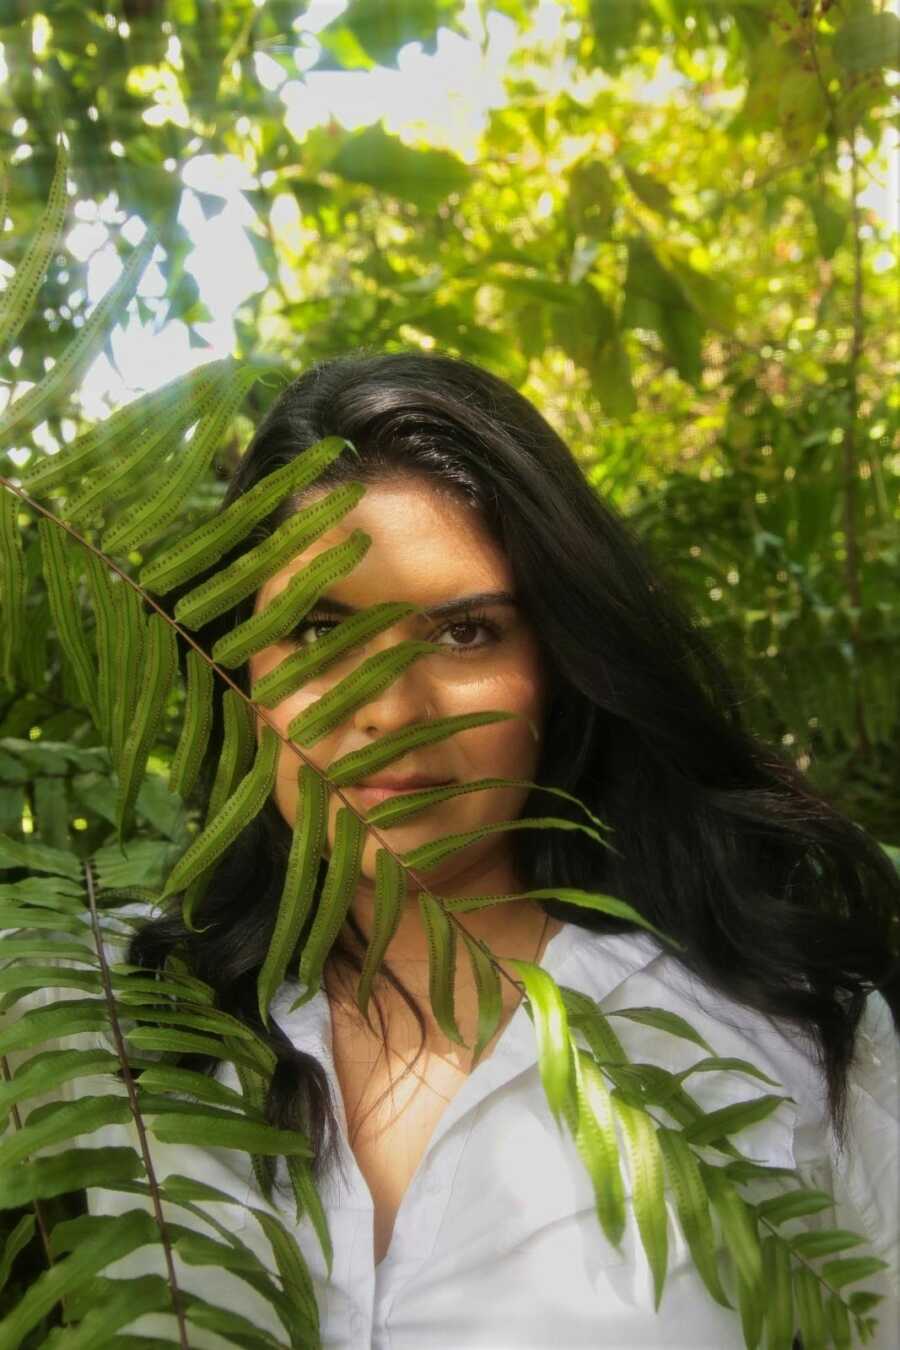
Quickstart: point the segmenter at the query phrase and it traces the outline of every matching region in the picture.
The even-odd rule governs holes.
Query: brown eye
[[[449,633],[453,639],[452,643],[444,644],[452,654],[461,655],[484,648],[499,638],[500,630],[498,626],[484,616],[474,615],[454,620],[441,629],[435,640]],[[479,640],[472,641],[478,630],[487,635]]]

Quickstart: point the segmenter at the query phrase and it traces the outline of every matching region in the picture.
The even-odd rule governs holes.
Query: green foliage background
[[[572,446],[591,482],[634,523],[743,684],[748,722],[766,738],[790,747],[814,783],[886,845],[899,845],[900,534],[896,303],[896,236],[857,200],[872,176],[883,179],[882,136],[898,123],[893,84],[900,61],[900,21],[875,0],[721,0],[575,0],[555,43],[535,35],[532,0],[482,0],[517,24],[518,44],[505,76],[509,103],[491,113],[472,163],[441,146],[392,136],[379,123],[352,133],[333,123],[293,138],[279,96],[261,86],[253,58],[263,52],[296,81],[303,1],[110,0],[109,9],[61,1],[5,5],[0,40],[9,77],[0,86],[0,149],[9,166],[0,255],[15,268],[34,236],[54,176],[56,128],[66,131],[77,197],[102,201],[113,191],[123,214],[153,222],[164,248],[165,297],[134,301],[146,323],[181,318],[199,347],[207,314],[185,265],[193,244],[176,219],[181,169],[195,154],[235,154],[253,177],[251,241],[269,284],[237,313],[235,357],[293,374],[314,359],[363,344],[379,348],[433,345],[484,364],[531,396]],[[0,690],[0,830],[10,838],[101,857],[108,887],[140,877],[157,891],[199,826],[163,778],[177,741],[182,695],[172,694],[136,804],[137,828],[124,873],[116,845],[116,790],[108,757],[69,673],[48,652],[49,602],[31,586],[27,646],[4,653],[6,683]],[[434,47],[439,26],[462,28],[457,0],[353,1],[321,34],[317,70],[391,64],[406,40]],[[84,322],[86,267],[65,250],[53,259],[40,297],[0,375],[12,395],[43,376]],[[210,513],[252,424],[275,397],[270,383],[254,384],[216,457],[216,473],[191,491],[185,523]],[[45,452],[34,428],[23,427],[0,469],[11,478]],[[653,78],[663,57],[688,81],[661,102],[642,102],[639,81]],[[46,423],[59,445],[87,423],[76,401]],[[40,567],[36,520],[22,509],[26,571],[33,582]],[[285,196],[296,205],[296,229],[277,227]],[[212,194],[200,197],[208,216],[225,204]],[[135,577],[144,559],[138,547],[127,556]]]

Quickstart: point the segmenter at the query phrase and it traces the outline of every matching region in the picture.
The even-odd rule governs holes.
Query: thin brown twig
[[[179,1340],[182,1350],[190,1350],[180,1291],[175,1270],[172,1247],[162,1209],[159,1187],[136,1089],[120,1024],[99,922],[91,863],[89,859],[83,864],[93,933],[99,961],[101,981],[108,1008],[111,1031],[118,1056],[138,1139],[152,1201],[154,1215],[160,1234],[172,1296],[173,1310],[178,1324]]]

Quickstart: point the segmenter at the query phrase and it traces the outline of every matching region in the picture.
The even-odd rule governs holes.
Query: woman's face
[[[410,614],[348,654],[267,712],[283,735],[291,721],[366,658],[406,638],[436,641],[444,650],[420,656],[387,688],[356,709],[342,725],[303,752],[319,768],[418,722],[486,710],[507,710],[522,716],[460,732],[443,741],[413,750],[375,774],[376,778],[423,776],[439,782],[461,783],[487,777],[535,779],[543,705],[543,678],[536,637],[512,599],[514,584],[509,560],[487,532],[478,514],[457,495],[437,490],[424,478],[407,476],[370,484],[354,509],[270,579],[257,594],[254,613],[266,608],[298,570],[320,553],[344,541],[354,528],[362,529],[373,540],[361,562],[319,599],[293,634],[249,658],[250,678],[255,683],[293,652],[329,631],[347,614],[328,603],[360,609],[385,601],[409,601],[427,611],[458,603],[460,608],[439,615]],[[519,817],[529,789],[512,787],[467,793],[429,807],[383,834],[392,849],[399,854],[444,835]],[[429,888],[448,895],[466,881],[469,894],[489,875],[492,890],[518,884],[508,869],[510,834],[502,832],[471,844],[422,876]],[[274,796],[285,822],[294,826],[299,756],[282,744]],[[378,843],[369,831],[364,845],[360,885],[373,884]],[[375,804],[373,797],[352,786],[343,789],[349,801],[363,813]],[[340,798],[329,794],[328,849],[330,855]],[[307,502],[325,495],[324,489],[308,494]]]

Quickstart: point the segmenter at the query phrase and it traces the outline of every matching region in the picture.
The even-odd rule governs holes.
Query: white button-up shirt
[[[263,1201],[245,1154],[214,1147],[153,1144],[158,1177],[175,1171],[222,1189],[240,1201],[276,1212],[297,1237],[315,1283],[324,1346],[354,1350],[622,1350],[743,1350],[739,1315],[715,1304],[702,1284],[676,1223],[669,1191],[669,1268],[659,1312],[653,1309],[653,1279],[630,1212],[620,1251],[611,1247],[598,1224],[592,1185],[569,1134],[558,1129],[546,1102],[538,1071],[534,1027],[520,1004],[488,1058],[476,1066],[442,1115],[399,1207],[388,1253],[374,1265],[372,1197],[347,1142],[345,1114],[332,1059],[330,1010],[324,993],[290,1013],[297,986],[285,982],[272,1002],[272,1015],[295,1045],[318,1058],[325,1068],[341,1125],[340,1164],[320,1186],[335,1252],[330,1280],[309,1219],[297,1224],[289,1200]],[[896,1350],[900,1343],[900,1077],[900,1053],[889,1010],[879,994],[869,997],[850,1086],[846,1150],[840,1153],[827,1122],[823,1081],[808,1046],[795,1030],[714,994],[643,933],[599,935],[566,923],[548,943],[541,965],[560,983],[590,995],[606,1010],[656,1006],[682,1014],[719,1055],[747,1059],[781,1084],[789,1097],[774,1114],[733,1138],[744,1154],[772,1166],[800,1168],[804,1182],[833,1194],[836,1208],[791,1226],[855,1228],[871,1243],[850,1253],[875,1253],[892,1268],[855,1286],[884,1293],[873,1350]],[[285,1344],[285,1333],[268,1303],[234,1275],[176,1262],[182,1286],[243,1314]],[[705,1054],[690,1042],[622,1017],[614,1025],[630,1057],[680,1071]],[[740,1073],[716,1071],[693,1075],[685,1084],[705,1111],[773,1090]],[[270,1247],[248,1209],[209,1205],[248,1246],[273,1267]],[[164,1272],[160,1251],[146,1247],[109,1269],[114,1276]],[[93,1212],[117,1212],[135,1206],[135,1196],[93,1191],[88,1194]],[[130,1331],[171,1336],[172,1318],[153,1314],[137,1319]],[[113,1126],[92,1136],[89,1143],[121,1143],[132,1129]],[[191,1347],[226,1346],[215,1333],[193,1328]],[[763,1190],[743,1189],[748,1200],[778,1192],[768,1181]],[[172,1207],[168,1216],[180,1223],[196,1223],[186,1211]],[[229,1065],[222,1080],[238,1086]]]

